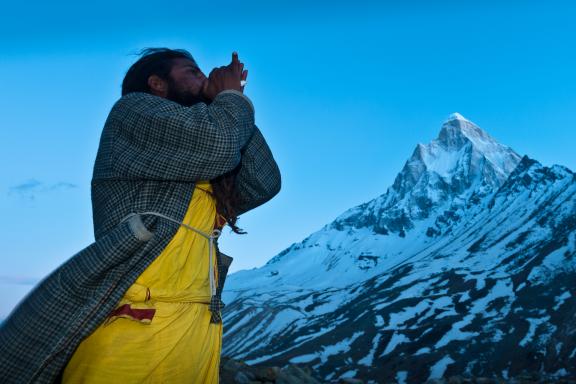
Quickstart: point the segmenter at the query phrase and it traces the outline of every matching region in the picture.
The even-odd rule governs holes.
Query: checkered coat
[[[182,221],[198,180],[211,180],[241,164],[237,184],[241,197],[240,214],[270,200],[280,190],[280,174],[269,148],[254,121],[254,111],[250,100],[239,92],[223,91],[209,105],[199,103],[189,108],[163,98],[144,93],[131,93],[123,97],[113,106],[103,130],[95,164],[92,183],[92,196],[95,242],[79,252],[44,279],[22,300],[0,327],[0,383],[54,383],[80,342],[99,326],[137,278],[167,245],[178,229],[177,225],[156,216],[137,216],[120,223],[131,212],[155,211]]]

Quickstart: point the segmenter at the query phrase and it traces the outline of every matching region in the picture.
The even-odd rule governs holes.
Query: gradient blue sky
[[[561,164],[576,170],[576,50],[576,6],[559,2],[494,1],[314,2],[219,2],[217,7],[189,2],[101,2],[90,4],[54,2],[3,5],[0,20],[0,107],[3,115],[0,121],[0,234],[0,319],[31,287],[33,283],[93,241],[90,190],[92,168],[103,123],[113,103],[119,98],[121,79],[136,56],[131,55],[143,47],[160,46],[189,49],[205,71],[228,62],[232,51],[236,49],[250,71],[246,93],[256,105],[256,120],[272,148],[283,175],[283,190],[272,202],[243,216],[240,223],[250,234],[240,237],[225,233],[221,247],[235,257],[233,271],[262,265],[278,252],[326,224],[347,209],[384,193],[415,147],[436,137],[444,120],[453,112],[459,112],[503,143],[548,165]]]

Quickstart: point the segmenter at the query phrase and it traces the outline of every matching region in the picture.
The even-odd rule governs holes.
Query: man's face
[[[186,106],[190,106],[199,102],[210,102],[203,96],[203,88],[207,78],[194,61],[183,58],[177,58],[172,61],[173,65],[167,82],[168,88],[166,98]]]

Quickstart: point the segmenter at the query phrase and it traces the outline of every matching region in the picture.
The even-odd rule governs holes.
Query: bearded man
[[[238,216],[268,201],[280,191],[280,174],[271,152],[259,129],[255,126],[253,104],[243,93],[247,73],[235,52],[230,64],[213,70],[207,78],[187,51],[163,49],[146,49],[142,56],[128,71],[122,85],[122,95],[110,112],[102,133],[92,179],[92,196],[95,242],[74,256],[46,278],[20,303],[0,327],[0,374],[3,382],[51,382],[55,381],[92,383],[129,382],[174,382],[217,383],[222,331],[220,295],[231,259],[218,251],[216,239],[226,223],[235,233],[243,233],[236,225]]]

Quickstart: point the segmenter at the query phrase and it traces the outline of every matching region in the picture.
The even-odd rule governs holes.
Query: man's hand
[[[241,84],[241,80],[246,80],[248,74],[247,70],[243,70],[244,64],[238,60],[238,55],[235,51],[232,55],[232,60],[229,65],[213,69],[210,73],[208,79],[204,84],[203,91],[204,96],[209,100],[213,100],[217,94],[225,90],[236,90],[242,93],[244,88]]]

